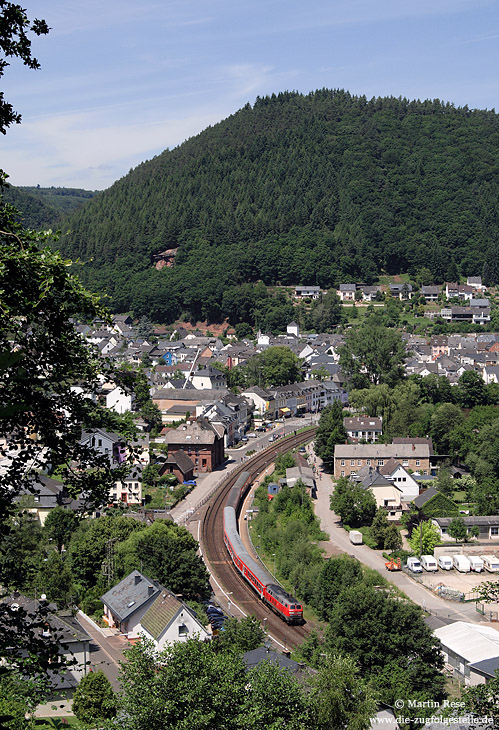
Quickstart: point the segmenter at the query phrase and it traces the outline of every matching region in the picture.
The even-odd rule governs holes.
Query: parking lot
[[[438,586],[443,585],[454,590],[460,591],[464,593],[471,593],[475,591],[478,585],[486,581],[499,581],[499,575],[486,572],[476,573],[472,572],[468,573],[461,573],[454,569],[450,570],[444,570],[440,569],[436,572],[430,572],[424,571],[419,576],[425,586],[435,588]],[[412,577],[414,577],[413,573],[407,572]]]

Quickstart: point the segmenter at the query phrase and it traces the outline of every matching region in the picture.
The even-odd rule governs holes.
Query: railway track
[[[231,600],[239,606],[245,613],[254,615],[265,625],[269,635],[287,649],[291,649],[302,643],[308,634],[307,626],[289,626],[266,606],[259,599],[251,588],[235,569],[223,542],[223,510],[229,491],[243,471],[249,472],[252,482],[280,454],[307,443],[314,437],[317,429],[312,428],[295,435],[284,437],[262,452],[255,455],[232,471],[224,479],[207,505],[202,521],[201,536],[203,551],[211,572],[227,594],[231,593]]]

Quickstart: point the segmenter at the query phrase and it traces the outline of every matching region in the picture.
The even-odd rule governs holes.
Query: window
[[[367,466],[371,466],[371,459],[367,459],[366,462]]]
[[[341,472],[341,476],[344,477],[345,477],[345,472],[343,469]]]
[[[404,459],[402,463],[404,467],[407,467],[409,464],[408,459]]]
[[[341,466],[345,466],[345,460],[343,459],[341,459],[340,464]]]
[[[188,629],[186,625],[184,624],[180,624],[178,627],[178,635],[181,636],[186,636],[188,633]]]
[[[417,467],[420,466],[420,459],[416,459],[416,463],[415,461]]]
[[[382,459],[378,459],[377,461],[377,465],[380,466],[384,466],[384,460]]]
[[[98,439],[98,446],[101,447],[102,445],[102,439]]]
[[[357,466],[361,466],[361,459],[358,459],[357,462]]]
[[[350,466],[355,466],[355,459],[351,459],[350,462]]]
[[[491,536],[495,536],[499,535],[499,527],[491,527],[490,530],[490,534]]]

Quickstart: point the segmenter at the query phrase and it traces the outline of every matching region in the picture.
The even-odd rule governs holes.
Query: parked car
[[[247,437],[250,438],[257,438],[257,437],[256,433],[252,432],[251,432],[247,434]]]
[[[406,566],[408,570],[414,573],[422,573],[423,569],[421,563],[419,559],[415,557],[409,557],[407,561],[407,565]]]
[[[244,442],[248,442],[248,436],[244,435],[246,436],[242,436],[241,441]]]
[[[197,486],[197,482],[194,480],[183,481],[183,485],[188,486]]]
[[[453,561],[451,556],[446,555],[442,555],[438,557],[438,565],[441,569],[445,570],[449,570],[453,569]]]

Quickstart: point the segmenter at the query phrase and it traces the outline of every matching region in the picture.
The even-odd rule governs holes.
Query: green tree
[[[487,393],[485,384],[483,379],[479,373],[475,371],[465,371],[460,377],[458,383],[458,399],[463,408],[472,408],[476,406],[485,405],[487,401]]]
[[[314,596],[314,607],[322,620],[327,621],[331,610],[339,594],[345,589],[362,581],[363,575],[360,562],[345,555],[341,555],[324,561],[318,577],[317,586]]]
[[[348,331],[345,344],[340,349],[340,364],[343,372],[352,379],[353,387],[367,387],[370,383],[375,385],[383,383],[393,387],[403,376],[402,364],[406,353],[400,334],[395,330],[385,327],[381,318],[377,313],[365,318],[362,325]]]
[[[270,347],[263,352],[251,358],[246,367],[246,372],[248,385],[259,384],[266,387],[284,385],[301,381],[301,361],[288,347],[282,346]]]
[[[154,429],[159,430],[162,428],[162,419],[161,412],[159,408],[156,403],[149,399],[143,405],[139,412],[141,417],[148,425],[150,429]]]
[[[95,724],[112,718],[116,715],[117,705],[117,699],[113,691],[111,684],[102,671],[90,671],[80,682],[75,692],[73,700],[73,711],[76,716],[81,722],[95,726]]]
[[[223,650],[232,650],[240,654],[261,647],[265,639],[265,633],[259,621],[253,616],[247,616],[239,620],[235,618],[225,622],[224,630],[219,636],[217,640]]]
[[[151,526],[131,534],[127,540],[117,546],[116,553],[116,562],[120,576],[128,575],[133,569],[140,569],[149,577],[159,581],[175,593],[181,594],[186,598],[193,599],[200,596],[205,597],[209,596],[210,590],[207,571],[201,557],[197,555],[198,544],[186,528],[169,521],[157,520]]]
[[[64,546],[68,546],[71,538],[78,524],[78,518],[75,512],[61,506],[57,506],[49,512],[44,523],[43,530],[48,539],[53,541],[60,553]]]
[[[450,440],[452,431],[464,421],[464,416],[460,408],[452,403],[441,403],[436,408],[431,418],[430,432],[438,453],[449,454],[451,449]]]
[[[334,605],[325,635],[325,651],[349,655],[358,665],[362,677],[371,681],[383,697],[383,701],[391,705],[395,699],[415,698],[439,699],[443,697],[444,678],[440,671],[444,665],[438,642],[424,622],[421,610],[411,603],[393,599],[383,592],[358,584],[341,593]]]
[[[435,524],[430,520],[420,522],[413,530],[411,536],[408,540],[410,546],[413,551],[419,555],[433,555],[434,548],[441,540],[439,531]]]
[[[38,596],[42,593],[46,594],[48,600],[57,604],[58,608],[64,608],[68,607],[73,603],[76,596],[76,592],[73,583],[72,574],[67,561],[56,550],[50,550],[47,557],[41,563],[38,571],[34,578],[33,583]]]
[[[347,436],[343,423],[343,407],[339,400],[324,408],[321,413],[315,440],[315,450],[318,456],[329,466],[334,463],[334,448],[337,443],[345,443]]]
[[[240,656],[230,651],[216,651],[215,642],[208,644],[191,639],[186,642],[172,644],[157,656],[150,642],[142,642],[127,650],[127,661],[122,664],[121,683],[123,689],[119,713],[121,727],[125,730],[148,727],[180,727],[190,730],[202,728],[225,728],[229,730],[262,730],[266,728],[288,727],[294,730],[313,729],[304,692],[292,676],[267,662],[247,673]]]
[[[117,515],[109,515],[90,520],[85,520],[81,522],[70,543],[68,550],[68,555],[75,582],[80,583],[84,588],[89,588],[95,585],[102,573],[103,564],[106,559],[106,547],[115,550],[120,542],[126,541],[133,532],[146,529],[144,525],[126,517]]]
[[[327,655],[313,683],[311,698],[317,719],[317,727],[321,730],[336,730],[341,727],[347,730],[363,730],[370,726],[370,721],[376,714],[378,702],[378,694],[374,689],[371,683],[360,676],[359,668],[352,657],[337,655]]]
[[[31,69],[39,69],[40,65],[37,59],[32,55],[30,33],[38,36],[48,34],[49,28],[45,20],[34,19],[33,22],[29,20],[22,6],[9,2],[2,2],[2,12],[0,16],[0,51],[2,55],[0,59],[0,78],[4,75],[6,69],[9,64],[5,57],[18,57],[24,65]],[[0,92],[0,133],[5,134],[8,127],[14,123],[18,124],[21,120],[21,115],[13,110],[12,105],[5,100],[3,92]]]
[[[462,542],[466,540],[468,533],[464,520],[462,516],[456,516],[458,517],[453,517],[448,527],[448,534],[455,539],[456,542]]]
[[[377,510],[371,525],[370,528],[370,534],[376,545],[376,549],[383,549],[385,546],[385,542],[388,530],[390,526],[387,515],[386,510],[380,507]]]
[[[349,481],[347,478],[340,478],[337,482],[333,493],[330,498],[330,507],[340,518],[343,523],[352,527],[358,526],[371,523],[377,508],[376,501],[371,491],[354,482]]]
[[[391,523],[388,527],[385,533],[384,542],[383,546],[385,550],[389,550],[392,552],[399,550],[402,546],[402,538],[400,532],[395,524]]]

